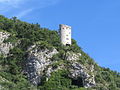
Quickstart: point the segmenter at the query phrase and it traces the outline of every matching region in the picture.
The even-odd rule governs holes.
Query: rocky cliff
[[[69,75],[68,75],[73,81],[77,81],[78,79],[78,85],[83,84],[82,86],[87,88],[90,87],[95,86],[94,73],[92,72],[94,72],[94,65],[91,65],[90,68],[88,68],[85,66],[84,66],[77,61],[81,57],[82,57],[81,53],[67,52],[66,55],[66,61],[70,62],[69,65],[65,65],[65,63],[62,63],[60,66],[59,62],[61,61],[52,60],[53,55],[59,54],[59,53],[54,47],[52,50],[46,49],[48,48],[44,49],[39,49],[38,46],[34,45],[32,46],[27,50],[29,51],[26,64],[25,69],[26,75],[27,73],[28,78],[32,84],[37,85],[41,83],[42,78],[43,78],[45,74],[46,76],[46,80],[50,78],[52,72],[54,72],[58,70],[58,69],[63,70],[61,69],[65,69],[69,70]],[[55,68],[54,67],[53,63],[58,63],[59,65]],[[81,82],[79,82],[79,78],[81,78]],[[90,74],[88,73],[92,73],[94,74]]]

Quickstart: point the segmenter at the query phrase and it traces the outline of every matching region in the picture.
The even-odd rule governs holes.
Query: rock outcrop
[[[53,50],[45,49],[41,49],[41,50],[36,46],[38,45],[34,45],[32,46],[27,50],[29,51],[27,60],[25,68],[25,72],[27,75],[29,80],[32,84],[36,85],[40,84],[42,79],[45,74],[47,81],[49,77],[50,77],[52,72],[57,71],[59,69],[65,69],[66,67],[67,66],[61,65],[54,69],[53,69],[51,65],[56,62],[58,61],[51,60],[53,56],[54,55],[58,53],[59,53],[54,47]],[[68,62],[69,60],[71,64],[69,66],[69,72],[70,70],[69,77],[74,81],[79,79],[80,77],[82,81],[80,82],[79,83],[83,82],[82,83],[84,88],[85,87],[87,88],[90,87],[95,86],[95,84],[94,75],[92,74],[88,74],[87,69],[86,67],[82,65],[78,62],[77,61],[81,56],[81,54],[79,53],[67,52],[66,55],[66,59]],[[94,66],[91,66],[90,70],[88,71],[90,72],[92,73],[94,70]]]
[[[66,60],[67,60],[71,62],[71,66],[70,64],[69,69],[70,72],[69,77],[73,79],[74,80],[79,80],[81,77],[82,81],[81,81],[83,85],[81,85],[87,88],[95,86],[94,74],[92,74],[94,70],[94,65],[91,65],[91,68],[88,68],[79,63],[77,60],[80,60],[78,59],[82,56],[81,53],[79,53],[67,52],[67,56]],[[90,73],[91,72],[91,74],[87,74]]]
[[[4,43],[4,40],[9,39],[7,38],[11,35],[9,33],[5,32],[0,32],[0,54],[1,54],[5,56],[9,53],[10,49],[14,47],[13,46],[10,42],[6,43]]]
[[[52,57],[54,55],[58,53],[56,49],[51,50],[45,49],[46,50],[42,49],[44,50],[39,50],[37,46],[35,45],[34,45],[30,47],[28,51],[29,51],[28,56],[28,57],[25,68],[25,73],[27,74],[28,78],[32,84],[33,83],[35,85],[39,84],[40,83],[42,78],[44,74],[44,72],[47,68],[47,66],[52,64],[52,61],[50,60]]]
[[[79,80],[81,77],[82,81],[82,86],[86,87],[87,88],[95,86],[95,84],[94,75],[89,75],[87,72],[85,67],[80,64],[76,62],[72,64],[70,69],[70,73],[69,77],[70,77],[74,80]]]

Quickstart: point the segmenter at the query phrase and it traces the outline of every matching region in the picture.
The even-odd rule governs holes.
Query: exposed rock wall
[[[5,32],[0,32],[0,54],[3,54],[5,56],[8,54],[10,49],[14,47],[13,46],[10,42],[8,43],[4,43],[4,40],[9,39],[7,38],[11,35],[9,33]]]
[[[41,82],[41,78],[43,77],[45,69],[47,68],[47,66],[52,64],[52,61],[50,60],[52,57],[54,55],[58,53],[56,49],[51,50],[53,51],[47,49],[43,50],[38,50],[36,45],[34,45],[30,47],[29,50],[30,52],[28,54],[28,59],[26,63],[25,70],[26,75],[27,73],[28,78],[32,84],[33,83],[35,85],[39,84]]]
[[[79,53],[67,52],[67,56],[66,60],[70,61],[71,63],[71,65],[69,67],[70,73],[69,77],[70,77],[75,80],[77,80],[79,77],[82,78],[83,84],[83,86],[87,88],[95,86],[94,74],[93,73],[94,69],[94,65],[91,65],[90,68],[88,68],[85,66],[84,66],[77,61],[78,59],[79,61],[79,59],[82,55]],[[87,74],[90,73],[92,74]]]
[[[95,86],[95,84],[94,75],[91,75],[86,72],[86,68],[80,64],[75,62],[75,63],[72,64],[70,69],[70,73],[69,77],[70,77],[74,80],[76,80],[80,78],[82,78],[82,80],[83,86],[87,88]]]
[[[29,81],[35,85],[40,84],[41,82],[42,77],[45,75],[47,80],[51,75],[51,73],[58,70],[59,69],[65,69],[65,66],[63,65],[56,67],[58,68],[53,69],[51,65],[56,62],[58,62],[50,59],[56,54],[59,53],[56,49],[51,50],[53,51],[46,49],[41,49],[43,50],[37,49],[39,48],[35,45],[34,45],[32,46],[27,50],[29,51],[27,60],[25,68],[25,73],[27,74]],[[81,56],[81,54],[79,53],[67,52],[66,55],[66,60],[70,61],[71,65],[70,63],[69,68],[70,73],[69,76],[71,79],[76,80],[80,77],[82,78],[83,86],[87,88],[90,87],[94,86],[95,85],[94,74],[89,74],[89,72],[93,73],[94,69],[94,66],[91,66],[90,70],[87,70],[87,68],[79,63],[78,61]]]

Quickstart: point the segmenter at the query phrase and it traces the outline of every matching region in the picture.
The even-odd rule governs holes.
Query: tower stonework
[[[59,25],[60,35],[61,43],[64,45],[71,45],[71,27],[67,25],[61,24]]]

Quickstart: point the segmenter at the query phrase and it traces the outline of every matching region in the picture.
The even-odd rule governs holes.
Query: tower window
[[[69,38],[66,38],[66,40],[69,40]]]

